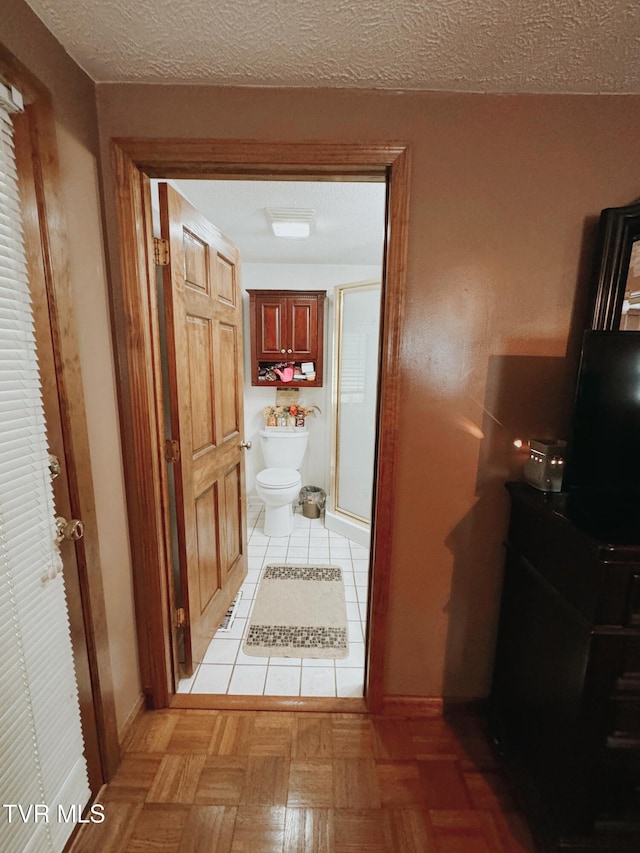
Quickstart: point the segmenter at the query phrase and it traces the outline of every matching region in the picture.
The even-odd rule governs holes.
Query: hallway
[[[144,714],[128,745],[119,771],[99,800],[105,805],[105,822],[83,826],[70,853],[235,853],[533,853],[536,849],[523,818],[516,808],[478,719],[469,716],[451,721],[427,718],[369,717],[362,715],[283,712],[190,711],[167,710]]]

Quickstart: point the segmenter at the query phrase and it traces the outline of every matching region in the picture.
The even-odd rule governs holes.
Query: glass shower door
[[[331,510],[345,521],[358,525],[368,535],[371,513],[375,447],[381,286],[378,282],[338,286],[335,290],[336,308],[334,362],[334,391],[335,397],[333,434]]]

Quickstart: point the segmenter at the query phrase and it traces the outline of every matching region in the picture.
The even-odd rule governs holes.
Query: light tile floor
[[[288,538],[270,538],[263,533],[264,507],[258,503],[248,505],[248,574],[241,588],[242,594],[229,632],[219,632],[212,640],[202,659],[196,666],[192,678],[180,680],[178,692],[278,696],[333,697],[358,697],[363,695],[365,632],[370,550],[325,528],[323,519],[306,519],[297,509],[294,518],[294,530]],[[337,565],[343,569],[349,634],[349,656],[344,659],[259,658],[245,655],[241,648],[262,570],[275,560],[298,564]]]

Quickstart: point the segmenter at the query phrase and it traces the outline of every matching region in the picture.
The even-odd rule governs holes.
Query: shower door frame
[[[334,288],[334,317],[332,331],[333,337],[332,360],[332,398],[330,484],[328,503],[329,511],[333,514],[344,517],[346,521],[368,527],[371,533],[371,518],[367,519],[338,505],[339,496],[340,420],[341,334],[343,326],[343,293],[350,291],[378,290],[380,294],[380,304],[378,316],[378,357],[376,363],[376,409],[375,420],[378,420],[378,408],[380,368],[380,336],[382,316],[382,282],[381,278],[339,285]],[[375,441],[374,443],[374,456],[370,473],[371,479],[375,483]],[[370,515],[372,518],[374,509],[372,505]]]

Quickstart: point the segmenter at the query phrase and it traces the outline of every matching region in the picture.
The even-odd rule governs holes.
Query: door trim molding
[[[303,697],[261,696],[193,694],[178,694],[173,695],[170,705],[171,709],[238,711],[287,711],[321,713],[365,713],[369,710],[366,700],[362,698]]]
[[[111,160],[118,246],[112,275],[112,309],[117,351],[126,483],[130,519],[141,675],[148,704],[154,708],[167,707],[174,692],[171,651],[169,536],[165,507],[166,473],[162,458],[164,433],[157,308],[155,298],[155,271],[149,251],[151,234],[149,178],[193,178],[232,177],[317,179],[322,177],[386,179],[388,185],[384,255],[376,471],[374,494],[372,560],[374,568],[369,606],[368,657],[366,662],[367,708],[376,713],[381,710],[384,696],[384,652],[392,559],[395,474],[400,394],[398,373],[404,303],[408,228],[410,151],[402,144],[275,143],[242,140],[172,139],[117,139],[111,140]]]
[[[82,614],[69,607],[72,643],[85,643],[94,715],[93,722],[83,715],[83,725],[95,726],[95,732],[85,732],[88,750],[97,742],[103,780],[108,781],[118,768],[120,757],[101,565],[87,423],[80,365],[73,296],[70,279],[67,228],[61,194],[54,110],[49,90],[4,47],[0,44],[0,73],[4,81],[20,89],[25,100],[25,111],[16,122],[16,149],[19,180],[23,182],[23,213],[27,249],[37,262],[39,294],[45,298],[51,329],[50,347],[60,408],[60,415],[71,516],[81,518],[85,524],[85,536],[75,543],[78,581]],[[93,794],[97,793],[98,778],[96,772],[90,780]],[[34,308],[44,310],[41,303]]]

